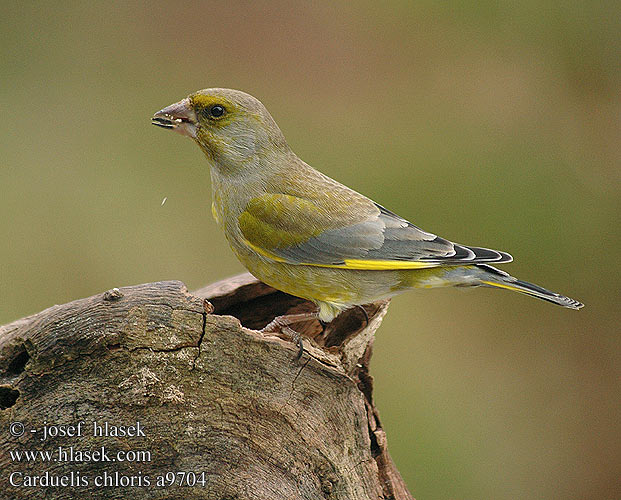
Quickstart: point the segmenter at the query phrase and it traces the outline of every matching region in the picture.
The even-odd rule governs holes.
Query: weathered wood
[[[296,360],[297,347],[288,339],[257,332],[276,315],[309,310],[313,305],[282,293],[244,275],[189,293],[181,282],[162,282],[122,288],[48,309],[0,328],[0,499],[80,499],[84,498],[183,499],[412,499],[388,454],[385,436],[372,401],[372,380],[368,373],[373,335],[386,311],[387,302],[367,305],[368,325],[361,310],[351,310],[322,330],[320,323],[294,326],[312,337],[300,362]],[[145,436],[93,435],[94,425],[134,426],[125,430]],[[51,452],[51,461],[16,459],[15,452]],[[205,482],[191,486],[168,485],[173,473],[192,473],[184,480]],[[83,452],[104,453],[111,461],[71,461]],[[11,423],[24,424],[22,436],[10,434]],[[20,427],[13,425],[11,431],[19,435]],[[174,481],[182,481],[182,474],[175,474]],[[162,475],[165,486],[156,484]],[[75,435],[52,435],[64,431]],[[62,480],[67,485],[51,486]]]

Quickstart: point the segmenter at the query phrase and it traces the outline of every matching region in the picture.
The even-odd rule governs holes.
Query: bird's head
[[[270,160],[272,154],[280,152],[288,148],[282,133],[269,113],[260,101],[248,94],[236,90],[215,88],[197,91],[186,98],[155,113],[152,119],[152,124],[165,128],[174,130],[195,140],[204,152],[213,165],[224,170],[238,170],[262,159]]]

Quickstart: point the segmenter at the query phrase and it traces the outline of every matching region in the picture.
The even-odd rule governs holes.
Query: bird
[[[363,195],[316,170],[302,160],[292,151],[279,127],[266,108],[258,99],[242,91],[222,88],[209,88],[192,93],[187,97],[155,113],[152,118],[153,125],[175,131],[194,140],[204,154],[210,167],[212,191],[212,213],[238,259],[258,279],[276,289],[313,302],[317,307],[316,312],[278,317],[265,328],[289,329],[290,324],[314,317],[327,324],[345,310],[391,297],[409,289],[453,286],[464,287],[490,287],[515,291],[571,309],[580,309],[584,305],[578,301],[514,277],[492,265],[512,262],[510,253],[481,247],[458,244],[424,230]]]

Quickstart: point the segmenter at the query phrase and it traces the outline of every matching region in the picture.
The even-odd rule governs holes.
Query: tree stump
[[[365,306],[369,322],[361,310],[351,309],[323,329],[318,321],[292,326],[305,335],[303,358],[296,360],[297,348],[288,338],[257,331],[279,315],[313,310],[313,304],[275,290],[246,274],[188,293],[184,283],[172,281],[125,287],[62,305],[0,327],[0,499],[208,499],[212,500],[339,499],[412,499],[387,451],[385,435],[372,400],[372,379],[367,372],[374,334],[388,308],[387,301]]]

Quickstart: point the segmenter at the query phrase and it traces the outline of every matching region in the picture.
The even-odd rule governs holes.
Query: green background
[[[308,163],[428,230],[458,242],[510,251],[516,260],[502,269],[585,302],[580,313],[500,290],[450,290],[413,291],[395,299],[376,340],[372,369],[376,382],[376,397],[393,456],[414,497],[426,499],[621,499],[619,414],[620,374],[619,326],[621,151],[620,9],[618,2],[290,2],[5,2],[0,6],[0,272],[0,323],[117,286],[167,279],[181,279],[192,289],[243,271],[211,217],[209,174],[201,152],[188,140],[149,125],[152,113],[200,88],[219,86],[242,89],[263,100],[295,150]]]

